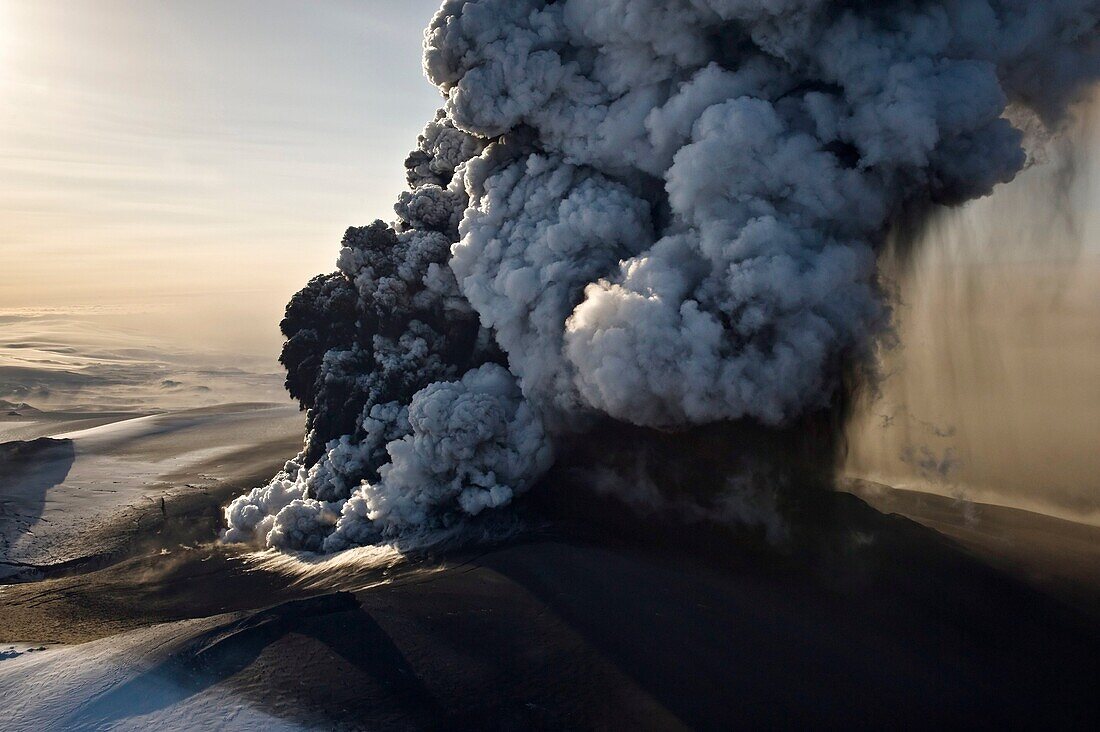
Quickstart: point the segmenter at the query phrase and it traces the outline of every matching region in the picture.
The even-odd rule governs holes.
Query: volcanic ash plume
[[[390,539],[504,505],[531,486],[552,464],[555,443],[608,421],[668,432],[733,421],[780,429],[835,400],[843,375],[864,368],[891,315],[877,284],[876,254],[899,217],[984,196],[1025,166],[1021,132],[1007,118],[1035,120],[1052,133],[1100,70],[1100,0],[863,1],[775,0],[446,0],[425,32],[425,70],[446,101],[406,162],[409,188],[396,203],[397,221],[348,230],[335,274],[315,278],[290,302],[283,325],[288,389],[309,412],[305,449],[277,478],[229,505],[227,538],[292,549],[331,550]]]

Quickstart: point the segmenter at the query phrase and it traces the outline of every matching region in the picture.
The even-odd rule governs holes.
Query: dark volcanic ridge
[[[87,639],[158,623],[235,612],[152,652],[143,673],[104,697],[120,700],[147,684],[173,683],[174,695],[154,697],[161,706],[219,686],[262,711],[297,723],[345,729],[434,729],[459,726],[591,728],[625,724],[641,729],[713,728],[805,723],[884,724],[915,719],[940,723],[1088,726],[1100,713],[1093,691],[1100,678],[1096,617],[1089,618],[984,562],[949,539],[899,516],[884,516],[851,495],[820,493],[806,512],[814,517],[812,533],[799,532],[783,552],[705,524],[690,530],[651,520],[622,528],[538,511],[542,523],[508,540],[409,557],[399,566],[346,568],[325,578],[328,592],[297,584],[230,548],[174,547],[75,577],[8,587],[0,638],[7,638],[25,615],[41,633],[20,640],[56,643],[49,627]],[[80,713],[110,716],[117,707],[99,699]],[[328,595],[341,586],[366,589]]]

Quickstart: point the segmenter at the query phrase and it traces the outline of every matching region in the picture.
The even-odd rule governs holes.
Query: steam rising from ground
[[[1100,70],[1097,0],[982,0],[877,2],[808,0],[445,0],[425,34],[425,71],[446,100],[407,161],[409,190],[396,202],[397,221],[348,230],[335,274],[316,278],[290,302],[283,325],[288,388],[309,412],[305,449],[272,483],[236,500],[227,510],[228,538],[290,549],[336,550],[442,526],[505,504],[530,487],[552,464],[555,443],[607,421],[668,431],[734,420],[778,429],[834,403],[846,374],[866,372],[891,316],[879,285],[875,259],[896,221],[988,194],[1026,166],[1022,133],[1005,114],[1049,135]]]

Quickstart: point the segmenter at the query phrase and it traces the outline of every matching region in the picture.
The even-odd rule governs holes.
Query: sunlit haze
[[[393,3],[184,0],[152,3],[139,0],[0,0],[0,309],[110,307],[149,315],[169,326],[200,332],[208,325],[225,341],[240,337],[250,346],[277,348],[277,317],[288,298],[311,275],[330,270],[344,227],[392,217],[392,200],[404,184],[402,161],[439,101],[438,92],[421,76],[421,28],[439,3],[433,0]],[[232,308],[232,322],[207,322]]]

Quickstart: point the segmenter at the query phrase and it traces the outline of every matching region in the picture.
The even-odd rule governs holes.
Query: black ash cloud
[[[305,449],[277,478],[229,505],[227,539],[293,549],[333,551],[443,525],[512,501],[552,466],[554,444],[603,418],[664,431],[739,420],[780,428],[831,401],[844,371],[867,363],[890,314],[876,280],[876,254],[893,222],[933,205],[958,205],[1012,179],[1026,165],[1021,132],[1008,121],[1026,119],[1056,133],[1065,113],[1100,73],[1099,0],[862,0],[446,0],[425,33],[425,71],[446,100],[406,163],[410,190],[399,196],[396,222],[348,230],[335,274],[314,279],[287,307],[284,358],[290,391],[310,411]]]

